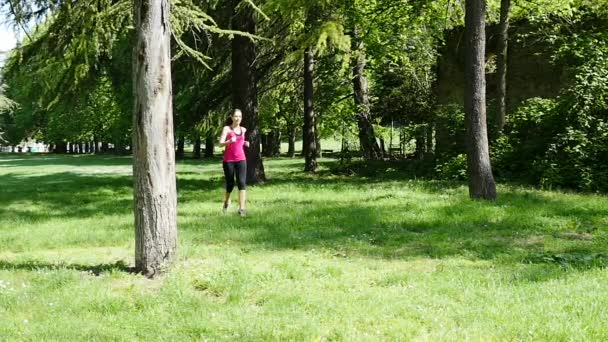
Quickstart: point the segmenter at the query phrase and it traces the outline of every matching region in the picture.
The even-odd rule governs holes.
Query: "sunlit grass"
[[[232,213],[221,215],[222,171],[218,160],[179,162],[178,171],[180,248],[178,259],[172,271],[160,279],[150,280],[129,272],[133,263],[132,190],[130,158],[124,157],[0,155],[0,340],[321,340],[604,340],[608,338],[608,279],[606,249],[608,245],[608,199],[604,196],[548,192],[506,185],[499,186],[500,196],[496,203],[470,202],[463,184],[413,180],[398,172],[375,178],[334,176],[326,171],[332,160],[324,160],[319,175],[303,175],[301,159],[278,159],[265,161],[269,182],[249,189],[249,216],[243,219]]]

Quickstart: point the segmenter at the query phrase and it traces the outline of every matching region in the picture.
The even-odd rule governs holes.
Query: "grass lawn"
[[[0,340],[172,340],[251,340],[338,341],[467,340],[593,341],[608,340],[608,197],[543,191],[501,184],[497,203],[471,202],[464,184],[412,180],[396,172],[388,172],[375,179],[329,175],[325,170],[332,160],[322,160],[322,170],[315,177],[301,173],[302,160],[276,159],[264,162],[269,182],[249,189],[249,217],[239,218],[234,211],[225,216],[221,215],[222,175],[219,161],[183,161],[178,164],[179,257],[171,272],[153,281],[127,271],[133,263],[134,238],[133,234],[131,160],[125,157],[68,156],[0,154]]]

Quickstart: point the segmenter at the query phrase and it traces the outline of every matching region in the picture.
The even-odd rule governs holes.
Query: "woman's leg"
[[[245,210],[246,208],[246,190],[239,190],[239,208]]]
[[[234,182],[235,170],[234,163],[223,162],[223,168],[225,176],[226,186],[226,190],[224,196],[224,208],[225,210],[228,206],[230,201],[230,195],[234,187]]]
[[[245,210],[246,206],[246,184],[247,164],[245,160],[239,162],[235,164],[236,168],[236,175],[237,183],[239,190],[239,209]]]

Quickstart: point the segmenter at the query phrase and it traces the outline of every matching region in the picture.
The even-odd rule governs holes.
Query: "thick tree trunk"
[[[62,141],[57,143],[56,144],[53,152],[57,154],[64,154],[68,152],[68,145],[67,143]]]
[[[200,159],[201,157],[201,138],[197,133],[193,147],[193,157],[196,159]]]
[[[214,136],[212,135],[208,135],[205,140],[205,158],[212,158],[214,154]]]
[[[266,180],[261,153],[261,145],[258,115],[257,88],[257,66],[256,43],[249,38],[237,35],[232,41],[232,65],[233,107],[241,110],[243,114],[243,126],[247,128],[247,139],[251,145],[246,149],[247,165],[247,184],[257,184]],[[237,9],[240,0],[233,0],[234,12],[232,19],[232,29],[252,34],[256,34],[256,19],[254,10],[249,5],[241,6]]]
[[[352,57],[353,85],[355,97],[355,104],[358,111],[356,115],[359,132],[360,147],[362,151],[364,160],[379,160],[382,156],[380,149],[375,137],[373,126],[371,121],[368,84],[367,79],[364,74],[366,62],[366,58],[364,49],[364,45],[355,28],[352,35]]]
[[[184,136],[179,136],[178,138],[176,154],[176,158],[180,159],[184,159],[183,158],[185,154],[185,141]]]
[[[511,1],[509,0],[501,0],[500,19],[498,42],[497,71],[498,73],[498,87],[497,91],[498,103],[496,123],[496,128],[497,136],[503,132],[506,119],[506,107],[507,85],[507,64],[508,42],[509,16]]]
[[[170,22],[170,8],[168,0],[135,0],[134,7],[135,32],[136,43],[133,56],[133,81],[134,99],[132,148],[133,156],[135,238],[135,266],[138,271],[149,277],[157,276],[171,263],[175,255],[177,244],[177,233],[176,212],[177,208],[173,126],[170,42],[171,31]]]
[[[311,47],[306,47],[304,54],[304,114],[303,137],[303,152],[305,159],[305,165],[304,170],[308,172],[314,172],[317,167],[316,123],[313,103],[313,95],[314,59],[313,52]]]
[[[280,130],[273,130],[264,136],[263,142],[263,146],[262,150],[263,152],[263,156],[268,157],[276,157],[280,156],[281,133]]]
[[[101,153],[107,153],[109,150],[109,144],[106,142],[102,142],[101,147]]]
[[[464,98],[467,130],[468,156],[469,191],[470,197],[476,199],[480,198],[490,200],[496,200],[496,187],[492,173],[489,154],[486,119],[485,68],[485,0],[466,0],[466,6],[465,25],[466,29],[465,38],[466,49],[465,66],[465,93]]]

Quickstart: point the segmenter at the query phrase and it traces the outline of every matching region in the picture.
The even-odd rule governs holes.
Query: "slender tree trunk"
[[[485,68],[485,12],[486,4],[485,0],[466,0],[466,6],[465,25],[466,29],[465,38],[466,49],[465,66],[465,109],[467,129],[468,154],[469,193],[471,198],[492,200],[496,200],[496,187],[492,173],[489,154],[486,119]]]
[[[176,158],[180,159],[184,158],[185,152],[185,140],[183,135],[180,135],[178,138],[177,149],[176,154]]]
[[[360,38],[356,28],[352,35],[352,57],[353,85],[355,97],[355,103],[358,111],[356,115],[359,132],[359,136],[360,146],[365,160],[377,160],[381,159],[382,155],[376,139],[371,119],[369,97],[368,82],[364,72],[365,71],[366,59],[363,42]]]
[[[287,151],[287,153],[288,157],[293,158],[295,155],[295,146],[297,130],[297,127],[293,126],[289,130],[288,153]]]
[[[425,129],[426,137],[426,153],[433,155],[433,134],[434,126],[431,122]]]
[[[196,159],[200,159],[201,157],[201,138],[199,134],[197,134],[196,137],[193,148],[193,157]]]
[[[496,122],[496,128],[497,136],[503,132],[506,119],[506,108],[507,86],[507,64],[508,42],[509,15],[511,0],[501,0],[500,19],[498,42],[497,73],[498,71],[498,86],[497,93],[498,101],[498,106]]]
[[[281,144],[282,134],[280,130],[278,129],[277,128],[274,132],[274,137],[275,137],[273,145],[273,156],[275,157],[279,157],[281,153]]]
[[[247,129],[247,139],[251,145],[246,149],[247,165],[247,184],[257,184],[266,180],[261,153],[261,146],[258,115],[257,88],[257,55],[255,42],[248,38],[237,35],[232,41],[232,63],[233,107],[241,110],[243,114],[243,124]],[[233,0],[234,12],[232,20],[232,29],[252,34],[256,34],[256,19],[254,10],[248,4],[237,9],[240,0]]]
[[[415,155],[416,159],[421,160],[425,157],[424,156],[426,145],[426,135],[423,127],[419,127],[417,130],[416,136],[415,151]]]
[[[262,145],[262,156],[265,157],[271,157],[272,155],[272,148],[271,146],[273,137],[272,136],[272,132],[269,132],[269,133],[262,135],[261,141]]]
[[[317,150],[316,156],[317,158],[321,158],[322,156],[322,149],[320,135],[320,131],[318,125],[318,123],[315,128],[315,138],[316,152]],[[315,123],[319,121],[319,117],[320,116],[316,115],[315,119]]]
[[[304,54],[304,115],[303,138],[303,152],[305,159],[305,165],[304,170],[308,172],[314,172],[317,167],[317,162],[316,158],[317,154],[316,135],[316,126],[314,109],[313,104],[313,95],[314,59],[313,52],[311,47],[306,47]]]
[[[169,0],[134,0],[134,13],[136,40],[133,57],[133,80],[134,100],[133,123],[133,158],[135,238],[135,265],[137,270],[149,277],[156,277],[171,263],[175,255],[177,244],[177,234],[176,211],[177,207],[173,127],[170,41],[171,33]]]
[[[208,135],[205,140],[205,158],[212,158],[214,154],[214,139],[213,135]]]

